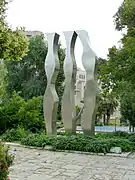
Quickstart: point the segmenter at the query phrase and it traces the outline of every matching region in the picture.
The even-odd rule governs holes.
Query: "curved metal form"
[[[82,61],[84,68],[86,72],[86,84],[84,94],[84,108],[82,116],[82,124],[81,122],[82,129],[85,135],[92,135],[94,132],[95,124],[96,106],[97,87],[97,77],[96,79],[97,72],[96,72],[97,70],[96,65],[97,65],[95,53],[92,50],[90,46],[90,44],[89,37],[87,32],[83,30],[79,30],[75,32],[78,34],[78,35],[82,43],[83,47]]]
[[[43,107],[44,113],[44,117],[46,124],[46,130],[48,135],[56,134],[57,133],[56,122],[58,106],[59,99],[55,89],[55,84],[57,76],[59,72],[60,64],[59,66],[58,49],[58,45],[59,35],[56,33],[47,33],[48,49],[48,51],[45,62],[45,70],[47,78],[47,85],[46,90],[44,96]]]
[[[76,132],[76,117],[75,98],[75,87],[76,79],[77,67],[74,54],[75,43],[77,38],[77,36],[76,32],[72,31],[65,31],[67,32],[63,32],[65,37],[66,43],[66,55],[64,63],[65,84],[64,95],[63,93],[62,104],[62,117],[65,129],[65,131],[69,133],[70,134],[75,134]]]

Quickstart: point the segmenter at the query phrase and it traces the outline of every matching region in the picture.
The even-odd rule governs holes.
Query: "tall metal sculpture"
[[[78,35],[82,43],[83,47],[82,61],[84,68],[86,72],[86,84],[84,94],[84,108],[82,116],[81,123],[82,129],[85,135],[92,135],[94,132],[95,123],[96,107],[97,89],[96,64],[96,58],[95,54],[92,50],[90,46],[90,44],[89,37],[87,32],[83,30],[79,30],[75,32],[78,34]]]
[[[66,42],[66,55],[64,63],[65,84],[64,95],[63,93],[62,104],[62,117],[64,125],[66,132],[70,133],[71,134],[75,134],[76,132],[76,121],[75,116],[76,118],[75,98],[75,87],[76,79],[77,67],[74,54],[75,43],[76,41],[77,35],[75,31],[66,31],[68,32],[64,32],[64,34]]]
[[[81,125],[83,131],[85,135],[92,135],[94,132],[95,122],[95,118],[97,106],[97,89],[98,91],[97,84],[97,70],[96,66],[97,64],[96,57],[90,46],[89,36],[87,32],[83,30],[76,31],[68,31],[64,32],[66,43],[66,55],[64,63],[65,87],[63,96],[62,101],[62,118],[66,132],[70,134],[76,134],[76,122],[78,118],[82,115]],[[45,70],[47,77],[47,87],[44,96],[43,109],[44,107],[44,116],[46,123],[46,129],[48,135],[56,134],[56,120],[58,107],[58,103],[59,99],[55,89],[55,84],[57,76],[59,71],[58,46],[59,35],[55,33],[47,33],[48,47],[48,51],[47,56],[45,62]],[[82,42],[83,48],[82,61],[84,68],[86,72],[86,84],[84,92],[84,105],[76,117],[75,96],[75,87],[76,81],[77,67],[74,54],[74,50],[77,37],[78,36]]]
[[[43,108],[44,112],[44,116],[46,123],[46,130],[48,135],[56,134],[57,133],[56,124],[57,115],[58,105],[59,100],[55,88],[55,84],[58,73],[60,68],[58,56],[58,45],[59,35],[56,33],[47,33],[48,49],[48,51],[45,62],[45,70],[47,78],[47,85],[46,90],[44,96]]]

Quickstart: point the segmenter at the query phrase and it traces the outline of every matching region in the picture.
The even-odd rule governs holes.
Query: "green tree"
[[[14,60],[7,63],[8,75],[8,92],[12,94],[13,91],[20,92],[20,95],[25,99],[29,99],[33,97],[34,96],[39,96],[44,94],[47,81],[45,72],[44,67],[45,60],[47,53],[47,43],[44,39],[44,35],[39,35],[41,36],[37,36],[30,38],[29,43],[29,51],[27,55],[28,56],[23,57],[21,61],[14,61]],[[60,95],[62,84],[64,80],[63,67],[64,56],[65,57],[64,51],[65,50],[60,47],[59,49],[60,69],[59,75],[58,75],[56,84],[56,88],[58,92],[59,96]]]
[[[7,81],[6,77],[7,73],[7,70],[4,63],[1,61],[0,64],[0,96],[1,100],[5,95],[6,93]]]
[[[5,16],[8,3],[8,0],[1,0],[0,3],[0,59],[8,60],[15,59],[13,60],[18,60],[23,57],[26,53],[28,49],[28,40],[24,33],[22,28],[18,28],[14,31],[10,28],[5,20]]]
[[[124,89],[121,94],[121,102],[120,100],[121,108],[120,106],[122,116],[124,119],[129,121],[130,125],[130,130],[131,132],[131,128],[132,126],[134,131],[135,123],[135,88],[132,84],[126,83],[124,85]]]
[[[109,80],[113,86],[112,85],[111,90],[116,93],[117,93],[117,97],[120,99],[121,113],[124,119],[129,120],[130,123],[133,127],[135,122],[134,113],[134,106],[135,102],[134,101],[135,93],[134,89],[135,79],[135,45],[134,47],[135,41],[135,1],[133,0],[124,0],[122,4],[115,15],[114,18],[116,25],[116,29],[119,30],[123,30],[125,27],[128,31],[125,33],[120,41],[120,45],[117,49],[114,45],[113,47],[109,49],[109,52],[107,62],[104,67],[103,70],[101,77],[104,81],[105,77],[109,77]]]
[[[1,98],[5,96],[5,91],[7,84],[6,74],[7,72],[6,67],[5,65],[6,61],[15,60],[19,60],[25,55],[26,55],[28,48],[28,40],[24,33],[22,28],[18,28],[14,31],[10,28],[5,19],[6,14],[7,6],[9,2],[8,0],[0,0],[0,101],[3,99]]]
[[[116,98],[115,93],[114,95],[111,91],[109,94],[109,92],[107,93],[102,91],[100,94],[99,105],[98,104],[97,116],[98,120],[103,119],[103,121],[104,125],[108,125],[109,123],[110,118],[112,114],[113,114],[116,109],[118,105],[118,102]]]
[[[135,77],[135,49],[134,45],[135,41],[135,30],[134,28],[130,28],[129,30],[128,28],[127,34],[125,34],[121,40],[121,47],[119,48],[113,47],[109,49],[108,60],[106,67],[106,76],[109,76],[110,78],[110,82],[113,84],[112,89],[113,92],[117,93],[117,98],[121,99],[120,100],[121,108],[121,113],[123,117],[127,120],[129,120],[130,123],[133,127],[133,121],[135,121],[134,116],[134,108],[133,110],[134,104],[134,95],[135,91],[132,89],[134,89]]]
[[[32,132],[36,132],[44,129],[43,117],[42,102],[42,97],[34,97],[31,99],[26,101],[15,93],[13,93],[12,96],[1,103],[0,104],[0,133],[2,133],[9,129],[15,128],[15,130],[18,126],[22,126],[25,130],[28,130]]]
[[[113,113],[117,107],[118,105],[118,99],[117,101],[118,96],[117,95],[114,91],[115,84],[113,80],[113,75],[110,70],[109,63],[109,61],[105,59],[99,58],[98,59],[98,73],[99,91],[99,100],[97,113],[96,118],[97,116],[97,121],[101,121],[99,120],[103,119],[104,125],[108,125],[110,118]]]
[[[29,51],[27,55],[28,56],[23,57],[21,61],[13,61],[7,62],[8,76],[8,93],[11,94],[14,90],[18,93],[25,99],[31,99],[32,97],[43,96],[45,91],[47,80],[46,81],[46,76],[44,68],[44,64],[47,52],[47,43],[44,38],[44,34],[30,38],[29,43]],[[61,100],[63,92],[63,85],[64,77],[63,68],[63,64],[65,56],[65,52],[63,48],[59,45],[58,56],[59,54],[60,66],[60,71],[57,78],[56,85],[56,90],[60,99],[59,106],[59,110],[58,114],[60,117]]]
[[[11,94],[14,90],[18,93],[19,92],[21,97],[22,97],[25,99],[30,99],[34,96],[36,96],[36,97],[44,94],[45,89],[46,85],[46,78],[44,68],[44,62],[47,52],[47,45],[45,41],[44,40],[43,35],[39,36],[33,37],[29,40],[29,51],[27,56],[23,57],[21,61],[14,61],[7,62],[8,75],[8,93]]]
[[[116,26],[116,28],[117,30],[121,30],[126,27],[128,28],[135,27],[135,0],[124,0],[123,3],[122,3],[114,17],[115,22]]]

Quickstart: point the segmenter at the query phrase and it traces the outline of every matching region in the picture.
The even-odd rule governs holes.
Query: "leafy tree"
[[[47,53],[47,45],[44,40],[42,35],[40,36],[34,37],[29,40],[29,51],[27,56],[23,57],[21,61],[14,61],[14,60],[7,63],[8,75],[8,93],[12,94],[13,91],[19,92],[21,97],[22,97],[25,99],[29,99],[33,97],[34,96],[39,96],[44,94],[44,92],[46,85],[46,78],[44,68],[44,63],[45,57]]]
[[[43,116],[42,109],[42,97],[34,97],[31,99],[26,101],[15,93],[10,97],[12,98],[7,99],[0,104],[0,133],[2,133],[6,130],[9,129],[16,128],[19,126],[21,126],[25,128],[25,130],[30,130],[28,131],[34,132],[41,131],[39,130],[44,129]]]
[[[100,90],[104,91],[104,93],[106,93],[110,91],[110,89],[113,89],[114,88],[114,84],[112,80],[112,75],[108,65],[108,61],[105,59],[99,58],[98,61],[99,62],[98,65],[98,80],[100,88]]]
[[[6,74],[7,74],[7,70],[4,63],[1,61],[0,64],[0,95],[1,99],[5,96],[7,83]]]
[[[9,27],[5,20],[5,15],[8,3],[8,0],[1,0],[0,3],[0,59],[8,60],[15,59],[13,60],[18,60],[23,57],[26,53],[27,52],[28,42],[27,38],[24,34],[22,30],[24,30],[18,28],[14,31]]]
[[[104,83],[107,78],[105,77],[109,77],[109,81],[108,79],[107,82],[110,81],[112,86],[111,85],[111,90],[116,93],[117,93],[117,96],[120,100],[122,117],[127,120],[129,120],[130,124],[134,127],[135,120],[134,115],[134,106],[135,102],[134,101],[135,93],[134,89],[135,79],[135,45],[134,47],[135,41],[135,1],[133,0],[124,0],[122,4],[115,15],[114,18],[116,25],[116,29],[119,30],[123,30],[125,27],[128,31],[125,33],[120,41],[120,45],[119,48],[113,47],[109,49],[109,52],[107,62],[103,67],[103,71],[101,75],[103,81]]]
[[[130,125],[130,128],[132,125],[134,131],[135,123],[135,89],[134,91],[135,87],[131,84],[127,83],[124,84],[124,89],[122,93],[121,94],[121,102],[120,100],[121,108],[121,112],[122,116],[124,119],[129,121]]]
[[[113,92],[107,93],[102,91],[100,94],[100,96],[98,108],[97,113],[97,117],[99,120],[103,118],[103,121],[104,125],[108,125],[109,123],[110,118],[113,113],[117,107],[118,106],[118,102],[116,98],[115,94],[111,93]]]
[[[106,65],[106,70],[105,75],[110,77],[110,81],[113,85],[112,88],[113,92],[117,93],[117,97],[120,99],[121,107],[121,113],[124,119],[130,120],[129,121],[130,123],[133,127],[135,119],[134,118],[134,96],[135,90],[134,92],[135,74],[135,49],[134,45],[135,41],[135,30],[134,28],[130,28],[129,30],[128,28],[127,34],[125,34],[121,40],[121,44],[122,44],[120,48],[113,47],[109,49],[108,60],[107,64]]]
[[[14,31],[10,28],[5,20],[6,12],[9,1],[7,0],[1,0],[0,3],[0,101],[3,99],[1,98],[5,96],[5,91],[7,83],[6,75],[7,73],[6,67],[5,65],[6,61],[13,60],[19,60],[27,53],[28,47],[28,40],[23,31],[24,30],[20,28],[20,29],[18,28]]]
[[[109,61],[105,59],[99,58],[98,61],[98,72],[99,90],[99,100],[97,113],[96,118],[97,116],[97,121],[101,121],[99,120],[103,119],[104,125],[108,125],[110,118],[110,117],[113,113],[114,112],[118,105],[117,95],[114,91],[115,84],[113,80],[113,74],[111,73],[109,65]]]
[[[126,27],[128,28],[135,27],[135,0],[124,0],[123,3],[122,3],[114,17],[115,22],[116,26],[116,28],[117,30],[121,30]]]
[[[7,64],[8,74],[8,93],[11,94],[14,90],[18,93],[25,99],[30,99],[33,97],[43,96],[45,91],[47,81],[45,72],[44,67],[45,60],[47,52],[47,43],[44,39],[44,34],[30,38],[29,43],[29,51],[27,55],[28,56],[23,57],[21,61],[12,61],[5,63]],[[63,66],[63,62],[65,57],[65,53],[63,48],[59,45],[59,49],[58,53],[60,62],[60,71],[57,78],[56,85],[56,90],[60,99],[58,116],[59,115],[60,117],[61,100],[63,92],[63,83],[64,79]]]

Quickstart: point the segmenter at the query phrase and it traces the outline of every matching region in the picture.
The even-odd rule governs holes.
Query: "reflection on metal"
[[[92,135],[94,132],[95,122],[95,118],[97,107],[97,76],[96,78],[97,72],[97,62],[96,57],[90,46],[89,36],[87,32],[83,30],[77,31],[70,31],[64,32],[66,43],[66,55],[64,63],[64,70],[65,80],[64,87],[65,85],[64,93],[62,99],[62,118],[66,132],[70,134],[76,134],[76,121],[81,117],[82,121],[81,123],[82,129],[85,135]],[[58,106],[58,102],[59,100],[55,88],[56,79],[59,71],[58,46],[59,34],[54,33],[47,33],[48,47],[48,53],[45,62],[45,70],[47,77],[47,86],[44,97],[44,106],[43,104],[44,112],[44,116],[46,123],[46,129],[48,135],[56,134],[56,122]],[[77,67],[74,54],[74,50],[77,37],[78,36],[82,42],[83,48],[82,61],[84,68],[86,72],[86,84],[84,92],[84,105],[76,117],[75,96],[75,87],[76,81]]]
[[[56,126],[56,122],[58,106],[59,99],[55,89],[55,84],[57,76],[59,72],[59,67],[58,50],[58,45],[59,35],[55,33],[47,33],[48,49],[48,51],[45,62],[45,70],[47,78],[47,85],[46,90],[44,96],[43,108],[44,112],[44,116],[46,124],[46,130],[48,135],[56,134],[57,131]]]
[[[72,31],[66,31],[68,32],[64,32],[64,34],[66,42],[66,55],[64,63],[65,84],[64,95],[63,93],[62,104],[62,117],[64,125],[66,132],[70,133],[71,134],[75,134],[76,132],[76,121],[75,116],[76,118],[75,98],[75,86],[76,80],[77,66],[75,60],[74,52],[75,44],[77,36],[76,32]]]
[[[85,135],[92,135],[94,132],[95,123],[96,107],[97,86],[96,73],[96,57],[90,46],[90,44],[89,37],[87,32],[83,30],[78,30],[76,32],[82,43],[83,47],[82,61],[84,68],[86,72],[86,85],[84,93],[84,108],[81,121],[82,121],[81,124],[83,131]]]

